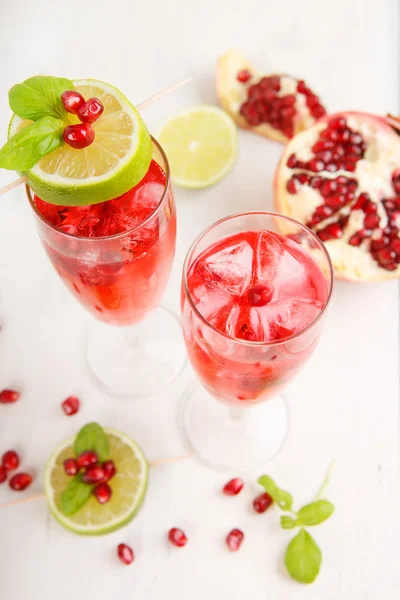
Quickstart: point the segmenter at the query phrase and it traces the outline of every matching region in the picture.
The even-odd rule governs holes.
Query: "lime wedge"
[[[221,180],[232,168],[235,162],[237,151],[237,131],[233,120],[222,110],[216,107],[203,105],[183,111],[170,118],[164,125],[159,133],[158,138],[166,153],[170,164],[172,180],[178,185],[189,188],[205,188]]]
[[[148,464],[142,451],[138,445],[124,434],[114,429],[104,428],[109,442],[109,458],[114,460],[117,471],[116,475],[108,482],[112,490],[112,496],[109,502],[101,506],[93,496],[79,511],[70,516],[66,516],[61,512],[60,501],[61,495],[68,485],[71,478],[65,474],[63,463],[65,459],[74,456],[73,445],[76,436],[70,437],[58,446],[52,454],[45,469],[44,484],[44,490],[50,511],[59,523],[74,533],[86,535],[99,535],[109,533],[127,524],[137,513],[143,501],[147,487],[148,473]]]
[[[31,188],[44,200],[51,203],[63,205],[84,205],[102,202],[122,195],[139,183],[148,170],[152,154],[152,144],[150,135],[144,122],[138,112],[122,93],[110,85],[96,80],[79,80],[74,82],[75,87],[85,98],[98,97],[104,106],[104,113],[92,126],[95,131],[94,143],[82,150],[76,150],[65,144],[39,161],[34,167],[25,173]],[[9,132],[10,137],[29,122],[14,115],[10,123]],[[71,114],[66,125],[79,122],[78,118]]]

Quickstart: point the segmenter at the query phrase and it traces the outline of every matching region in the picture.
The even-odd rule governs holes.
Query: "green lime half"
[[[145,457],[139,446],[124,434],[114,429],[104,428],[109,442],[109,458],[115,462],[117,474],[108,482],[112,490],[112,496],[109,502],[101,505],[93,496],[79,511],[70,516],[66,516],[61,512],[60,498],[62,493],[68,485],[71,479],[65,472],[63,465],[64,459],[75,456],[73,447],[75,436],[70,437],[58,446],[51,455],[45,470],[44,487],[46,497],[50,511],[59,523],[71,531],[85,535],[99,535],[109,533],[125,525],[133,518],[140,508],[144,498],[147,487],[148,475],[148,465]]]
[[[25,173],[31,188],[44,200],[51,203],[63,205],[84,205],[102,202],[122,195],[139,183],[147,172],[152,156],[152,144],[150,135],[144,122],[138,112],[122,93],[109,84],[90,79],[74,81],[75,88],[86,98],[98,97],[104,106],[104,113],[92,126],[95,131],[94,143],[82,150],[74,149],[65,144],[39,161],[34,167]],[[10,124],[9,137],[29,123],[14,115]],[[69,115],[70,124],[80,122],[75,115]]]
[[[183,111],[170,118],[164,125],[159,133],[158,138],[166,153],[170,164],[172,180],[179,186],[191,188],[202,188],[207,187],[221,180],[231,169],[235,163],[237,151],[237,128],[232,119],[222,109],[212,106],[202,105]]]

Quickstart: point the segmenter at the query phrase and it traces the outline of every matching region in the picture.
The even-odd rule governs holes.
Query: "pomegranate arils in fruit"
[[[2,464],[4,468],[8,471],[11,471],[17,469],[20,463],[20,460],[18,454],[13,450],[8,450],[10,451],[5,452],[2,458]]]
[[[67,416],[71,416],[75,414],[79,411],[80,406],[80,402],[78,398],[73,396],[68,397],[65,401],[63,401],[61,405],[64,412]]]
[[[19,473],[15,475],[10,479],[9,484],[10,488],[15,491],[22,491],[26,489],[32,482],[32,476],[27,473]]]
[[[103,468],[98,465],[94,464],[88,466],[85,471],[82,478],[83,482],[89,484],[94,484],[98,483],[104,479],[105,473]]]
[[[84,97],[76,90],[72,90],[70,91],[66,91],[61,94],[62,103],[66,111],[73,114],[77,114],[78,111],[85,103]]]
[[[226,538],[226,542],[230,551],[238,551],[243,541],[244,537],[244,536],[243,532],[239,529],[235,528],[228,534]]]
[[[171,528],[168,533],[168,540],[174,545],[178,547],[182,547],[186,545],[187,542],[187,538],[185,534],[181,529],[177,528]]]
[[[63,136],[64,142],[71,146],[72,148],[77,149],[83,149],[89,146],[94,140],[95,134],[94,130],[89,123],[82,123],[68,126],[64,129]]]
[[[84,451],[84,452],[80,454],[76,460],[78,468],[85,468],[98,462],[98,457],[96,453],[92,451]]]
[[[100,504],[104,504],[108,502],[111,498],[112,494],[112,491],[110,487],[107,483],[99,483],[94,487],[93,492],[94,495],[96,499]]]
[[[79,109],[77,115],[82,122],[92,124],[101,116],[104,111],[104,106],[98,98],[89,98]]]
[[[264,492],[257,496],[253,501],[253,506],[256,512],[260,514],[264,513],[268,508],[272,505],[273,501],[272,497],[267,493]]]
[[[224,485],[223,489],[223,493],[226,495],[231,496],[238,495],[241,491],[244,485],[244,483],[242,479],[238,478],[233,478]]]
[[[17,401],[20,397],[20,393],[17,391],[9,389],[5,389],[0,392],[0,403],[6,404],[9,403],[13,403]]]
[[[335,239],[339,239],[343,234],[343,232],[338,223],[331,223],[323,229],[320,230],[316,232],[319,237],[322,241],[327,241]]]
[[[104,472],[104,475],[103,482],[106,482],[113,478],[116,473],[116,469],[115,464],[113,460],[108,460],[103,463],[102,467]]]
[[[250,80],[251,76],[251,73],[246,69],[242,69],[244,70],[239,71],[237,75],[237,80],[242,83],[246,83]]]
[[[69,476],[75,476],[77,473],[79,469],[76,460],[73,458],[68,458],[63,462],[65,473]]]
[[[7,472],[5,468],[1,465],[0,466],[0,484],[2,483],[6,480],[7,476]]]
[[[132,548],[126,544],[122,543],[120,543],[117,548],[117,552],[119,560],[126,565],[128,565],[132,563],[134,559],[134,554]]]
[[[366,215],[364,219],[364,226],[368,229],[374,229],[378,227],[380,222],[380,220],[379,216],[375,213],[371,212]]]

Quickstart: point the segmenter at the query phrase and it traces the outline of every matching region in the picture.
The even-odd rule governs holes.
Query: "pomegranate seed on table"
[[[10,479],[9,484],[10,488],[15,491],[22,491],[26,489],[32,482],[32,476],[27,473],[19,473],[15,475]]]
[[[97,120],[102,114],[104,110],[104,106],[98,98],[89,98],[79,109],[77,115],[82,122],[91,124]]]
[[[0,484],[5,482],[4,481],[6,480],[7,476],[7,472],[5,468],[1,465],[0,466]]]
[[[2,460],[2,464],[4,468],[8,471],[11,471],[17,469],[20,463],[20,460],[18,454],[13,450],[9,450],[3,454]]]
[[[82,123],[68,126],[64,129],[63,136],[63,141],[75,149],[83,149],[87,147],[94,141],[95,133],[92,127],[87,123]]]
[[[72,476],[76,475],[79,469],[76,460],[73,458],[68,458],[63,462],[65,472],[68,476]]]
[[[113,460],[107,460],[102,464],[103,472],[104,470],[104,475],[103,482],[106,482],[113,478],[116,473],[116,469],[115,464]]]
[[[66,111],[73,114],[77,114],[78,111],[85,103],[84,97],[76,90],[72,90],[70,91],[66,91],[61,94],[62,103]]]
[[[128,565],[132,563],[134,559],[134,554],[132,548],[126,544],[122,543],[120,543],[117,548],[117,553],[120,560],[122,562],[126,565]]]
[[[223,488],[223,493],[226,495],[231,496],[238,495],[241,491],[243,489],[244,483],[242,479],[238,478],[234,478],[227,482]]]
[[[81,453],[76,460],[76,461],[78,468],[85,468],[89,466],[89,465],[96,464],[98,461],[98,457],[96,453],[92,451],[86,451],[82,453]]]
[[[106,483],[98,483],[93,490],[93,493],[96,499],[100,504],[104,504],[108,502],[111,498],[112,494],[112,490],[108,484]]]
[[[5,389],[0,392],[0,403],[6,404],[9,403],[13,403],[17,401],[20,397],[20,393],[18,391],[9,389]]]
[[[96,464],[88,466],[85,471],[82,478],[83,482],[89,484],[94,484],[98,483],[104,479],[105,475],[104,469],[100,466]]]
[[[265,493],[262,493],[256,497],[253,501],[253,506],[256,512],[260,514],[264,513],[272,504],[273,500],[269,494]]]
[[[80,405],[80,401],[77,397],[73,396],[70,396],[63,401],[61,405],[64,412],[67,416],[71,416],[75,414],[79,411]]]
[[[171,528],[168,533],[168,539],[171,543],[177,547],[181,547],[185,546],[187,542],[187,538],[185,534],[181,529],[177,528]]]
[[[226,542],[230,551],[234,552],[239,550],[244,538],[244,536],[243,532],[239,529],[235,528],[228,534],[226,538]]]

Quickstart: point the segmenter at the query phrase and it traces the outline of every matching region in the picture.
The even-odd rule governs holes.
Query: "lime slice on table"
[[[76,150],[65,144],[39,161],[34,167],[25,173],[31,188],[44,200],[51,203],[63,205],[85,205],[105,201],[122,195],[139,183],[147,172],[152,157],[152,145],[150,135],[144,122],[137,111],[124,95],[111,85],[90,79],[74,81],[75,88],[86,98],[98,97],[104,106],[104,113],[92,126],[95,131],[94,143],[82,150]],[[9,137],[23,127],[31,122],[14,115],[9,126]],[[78,123],[78,118],[71,114],[67,124]]]
[[[109,502],[103,505],[99,504],[95,498],[91,497],[83,507],[72,515],[67,516],[62,513],[60,503],[61,495],[71,481],[71,477],[67,476],[64,470],[63,463],[65,459],[74,456],[73,447],[75,436],[70,437],[58,446],[52,454],[45,469],[44,484],[44,490],[50,511],[59,523],[68,529],[76,533],[86,535],[99,535],[109,533],[127,524],[137,513],[143,501],[147,487],[148,473],[148,465],[145,457],[139,446],[124,434],[114,429],[104,428],[109,442],[109,458],[114,460],[117,471],[116,475],[108,482],[112,490],[112,496]]]
[[[230,171],[234,164],[237,152],[237,129],[232,119],[222,110],[213,106],[199,106],[181,112],[170,118],[164,125],[159,133],[158,138],[166,153],[170,164],[172,180],[179,186],[191,188],[202,188],[207,187],[219,181]]]

